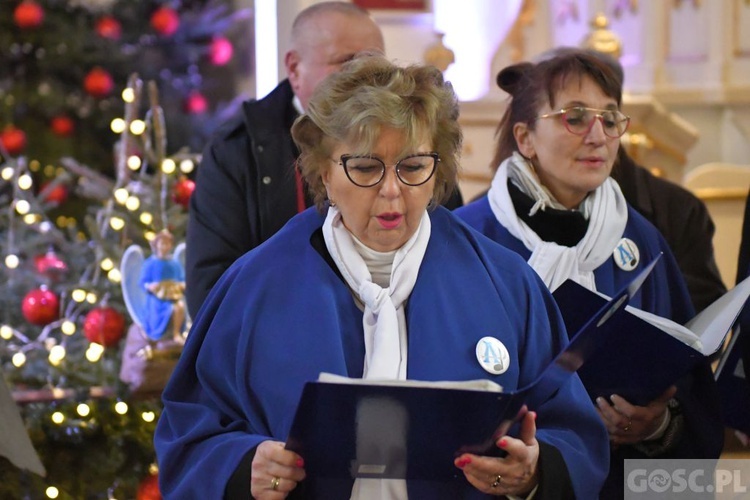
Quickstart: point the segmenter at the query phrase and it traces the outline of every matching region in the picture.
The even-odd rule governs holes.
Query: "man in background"
[[[314,89],[328,74],[338,70],[342,64],[364,51],[384,52],[384,43],[381,31],[366,11],[348,2],[322,2],[309,7],[298,14],[292,25],[290,49],[283,59],[288,77],[263,99],[244,102],[239,113],[218,129],[205,149],[196,180],[196,187],[190,201],[186,248],[186,296],[189,314],[195,316],[208,293],[220,276],[236,259],[274,234],[292,217],[312,204],[295,166],[298,152],[289,132],[293,121],[303,112]]]

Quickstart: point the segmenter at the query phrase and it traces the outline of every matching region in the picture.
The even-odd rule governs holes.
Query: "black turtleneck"
[[[587,231],[588,225],[588,220],[584,218],[583,214],[576,210],[560,210],[547,207],[543,210],[538,210],[532,217],[528,214],[536,201],[524,193],[509,179],[508,184],[509,194],[518,217],[526,223],[543,241],[556,243],[563,246],[572,247],[579,243]]]

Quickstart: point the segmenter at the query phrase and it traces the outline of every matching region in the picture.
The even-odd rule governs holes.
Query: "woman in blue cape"
[[[520,63],[503,69],[497,76],[498,85],[510,95],[510,101],[498,129],[498,142],[493,163],[496,171],[488,194],[455,212],[470,225],[525,258],[552,291],[569,278],[590,289],[611,296],[629,283],[637,271],[663,253],[663,265],[658,265],[630,305],[684,324],[694,313],[683,277],[664,239],[656,229],[627,204],[617,183],[609,177],[619,146],[619,139],[628,128],[629,118],[621,112],[621,82],[602,59],[582,50],[569,50],[536,63]],[[601,499],[623,498],[623,462],[625,458],[717,458],[722,450],[723,436],[716,389],[707,361],[646,406],[635,406],[616,394],[609,399],[598,397],[595,404],[609,432],[612,452],[609,475]]]
[[[378,55],[355,58],[321,84],[291,131],[301,151],[299,167],[318,205],[294,217],[278,234],[237,261],[222,277],[199,312],[173,376],[163,394],[164,407],[155,436],[161,488],[167,498],[416,498],[481,498],[507,496],[514,498],[595,498],[608,468],[607,435],[575,373],[551,396],[522,415],[517,426],[494,443],[493,457],[461,452],[454,458],[454,480],[408,481],[401,479],[328,478],[305,471],[305,457],[283,448],[304,384],[327,372],[352,378],[439,381],[492,380],[510,391],[533,383],[567,343],[563,321],[548,290],[522,259],[467,227],[438,203],[455,188],[461,139],[456,96],[435,67],[426,66],[398,67]],[[483,343],[491,345],[504,363],[476,355]]]

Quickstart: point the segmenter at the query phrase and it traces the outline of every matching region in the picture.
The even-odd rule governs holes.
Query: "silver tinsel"
[[[79,7],[84,8],[90,11],[96,13],[101,13],[110,11],[112,7],[118,0],[69,0],[69,4],[73,7]]]

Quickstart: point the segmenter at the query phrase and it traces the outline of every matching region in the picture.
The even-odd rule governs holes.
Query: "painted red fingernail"
[[[302,458],[298,458],[296,462],[297,467],[301,467],[300,468],[304,467],[304,460]]]
[[[498,442],[498,446],[502,448],[505,448],[507,445],[507,440],[504,438]]]
[[[537,418],[537,412],[533,411],[535,412],[531,412],[532,414],[533,419],[536,420]]]
[[[457,467],[462,468],[471,463],[472,461],[470,457],[464,457],[460,459],[456,462]]]

